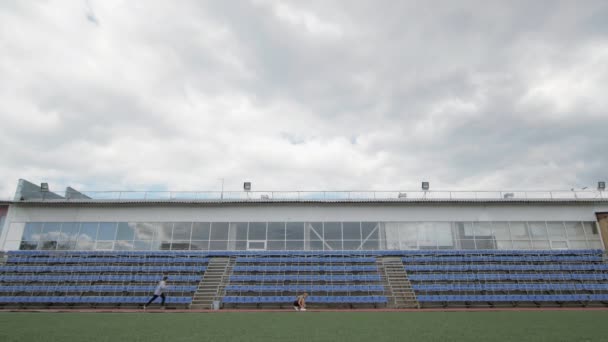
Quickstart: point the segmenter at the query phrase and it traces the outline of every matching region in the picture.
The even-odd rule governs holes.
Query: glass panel
[[[191,233],[192,229],[192,223],[188,222],[178,222],[174,224],[173,235],[172,240],[176,241],[177,240],[190,240]]]
[[[264,222],[250,222],[249,225],[249,231],[248,240],[266,240],[266,223]]]
[[[324,249],[324,245],[321,240],[317,240],[315,241],[311,241],[309,242],[310,250],[322,250]]]
[[[511,221],[510,226],[511,235],[513,239],[529,239],[528,228],[525,222],[512,222]],[[518,247],[513,247],[516,248]]]
[[[213,240],[228,240],[228,223],[224,222],[213,222],[211,226],[211,234],[210,239]],[[222,249],[217,249],[220,250],[225,250],[226,246]],[[216,245],[221,247],[221,243],[220,243]]]
[[[19,250],[33,250],[37,249],[38,242],[36,241],[21,241]]]
[[[41,240],[48,240],[50,241],[59,239],[60,233],[61,224],[59,223],[50,222],[46,222],[43,227],[42,233]]]
[[[572,240],[574,241],[569,241],[570,248],[573,249],[584,249],[588,248],[587,243],[585,240]]]
[[[290,251],[300,251],[304,249],[304,241],[300,240],[301,241],[295,240],[289,240],[286,242],[285,249],[286,249]]]
[[[238,240],[246,241],[247,239],[248,222],[234,222],[230,224],[230,228],[235,234],[235,239]]]
[[[462,249],[476,249],[475,246],[475,240],[473,239],[464,239],[459,241],[460,247]],[[421,248],[422,250],[422,247]]]
[[[177,240],[175,241],[173,241],[171,245],[171,250],[189,250],[190,248],[190,243],[189,241],[181,240],[183,241]]]
[[[266,245],[265,241],[248,241],[248,250],[265,250],[266,246]]]
[[[557,223],[551,222],[552,223],[547,223],[547,229],[551,238],[552,239],[559,238],[560,240],[562,239],[566,239],[566,235],[565,228],[562,222]]]
[[[238,240],[236,241],[235,242],[235,247],[234,245],[235,250],[246,250],[247,248],[247,241],[245,240]]]
[[[75,250],[76,245],[76,241],[73,241],[68,240],[64,241],[59,241],[57,245],[57,250]]]
[[[39,248],[43,250],[55,250],[57,246],[57,241],[41,241],[39,244]]]
[[[585,234],[582,223],[580,222],[565,222],[566,229],[568,238],[578,238],[583,239],[585,238]]]
[[[509,227],[507,222],[493,222],[492,224],[493,234],[495,238],[501,240],[505,240],[510,239]],[[508,247],[511,248],[513,247]]]
[[[602,247],[601,241],[588,241],[589,248],[594,249],[601,249]]]
[[[418,223],[399,223],[399,234],[401,242],[402,248],[406,248],[403,243],[409,248],[413,247],[417,249],[417,242],[418,232],[417,234],[418,227]]]
[[[341,240],[342,238],[341,223],[339,222],[325,222],[324,225],[324,239],[327,240],[333,239],[334,240]]]
[[[227,241],[213,240],[211,240],[209,249],[212,250],[227,250]],[[214,228],[215,230],[215,223],[212,227],[212,232]],[[228,230],[226,229],[225,229],[226,231]],[[217,228],[220,229],[222,228]]]
[[[71,222],[65,222],[67,223],[62,223],[61,231],[61,235],[59,236],[59,240],[76,241],[78,237],[79,227],[79,223]]]
[[[598,239],[599,237],[598,229],[597,228],[595,222],[585,222],[583,223],[585,232],[587,236],[587,239]]]
[[[476,238],[485,239],[487,239],[491,237],[491,233],[492,231],[490,222],[475,222],[474,227],[474,233]]]
[[[207,240],[209,239],[210,227],[210,223],[206,222],[195,222],[194,224],[193,222],[192,233],[192,240]]]
[[[286,225],[286,239],[289,240],[304,240],[304,223],[300,222],[288,222]],[[313,227],[318,227],[320,228],[320,223],[312,223]],[[316,229],[319,234],[322,234],[322,229],[317,229]]]
[[[344,240],[343,243],[343,249],[346,250],[356,250],[360,248],[361,242],[360,240]]]
[[[135,241],[134,242],[134,248],[132,249],[139,250],[151,250],[152,248],[152,241],[150,240],[137,240]]]
[[[361,240],[361,235],[360,222],[343,222],[343,239],[346,240]]]
[[[568,243],[565,241],[551,241],[551,248],[554,249],[568,249]]]
[[[267,244],[267,249],[270,250],[285,250],[285,241],[283,240],[276,241],[274,240],[270,240]],[[269,234],[270,236],[270,232],[269,230]],[[269,228],[270,230],[270,225]]]
[[[363,245],[362,249],[365,250],[378,250],[380,245],[378,240],[373,240],[369,239],[371,240],[367,240]]]
[[[528,240],[514,240],[513,243],[513,248],[516,249],[530,249],[531,247],[531,242]]]
[[[547,227],[545,223],[546,222],[528,222],[530,233],[532,239],[537,240],[547,240]]]
[[[512,241],[508,240],[499,240],[497,241],[496,241],[498,250],[499,249],[513,249],[513,246]]]
[[[116,239],[119,240],[133,240],[134,238],[134,223],[132,227],[132,225],[126,222],[118,222],[118,227]],[[115,249],[117,248],[115,245]]]
[[[326,240],[326,249],[329,250],[342,250],[342,241],[340,240]],[[329,247],[329,248],[327,247],[328,245]]]
[[[100,240],[115,240],[116,236],[117,223],[114,223],[103,222],[99,224],[99,227],[97,239]]]
[[[362,236],[362,240],[369,239],[375,240],[379,239],[379,234],[378,230],[373,230],[380,224],[376,222],[362,222],[361,224]]]
[[[536,240],[531,242],[534,249],[549,249],[550,247],[550,245],[548,241]]]
[[[97,236],[98,223],[96,222],[85,222],[81,224],[81,226],[78,241],[84,241],[83,245],[87,245],[87,243],[91,243],[92,241],[96,240]],[[78,245],[80,250],[80,242]]]
[[[495,242],[495,240],[489,239],[478,239],[476,236],[475,241],[476,250],[477,249],[495,249],[497,248]]]
[[[158,223],[153,223],[139,222],[135,223],[134,230],[134,238],[137,240],[154,240],[159,233],[161,225]]]
[[[418,222],[418,243],[421,249],[433,247],[436,248],[437,244],[437,236],[435,224],[432,222]]]
[[[436,233],[437,243],[440,248],[451,247],[455,244],[454,243],[452,232],[452,226],[450,222],[437,222],[433,225],[435,225],[435,229]]]
[[[285,223],[283,222],[269,222],[268,225],[268,239],[271,240],[285,240]]]
[[[97,241],[96,244],[95,249],[98,250],[112,250],[113,246],[113,241]]]
[[[26,223],[24,231],[22,238],[22,240],[36,241],[40,240],[40,236],[41,238],[43,224],[41,223]]]
[[[173,223],[171,222],[163,222],[165,223],[160,223],[160,228],[159,233],[155,239],[153,239],[159,241],[164,242],[168,242],[172,239]]]
[[[95,241],[90,239],[88,235],[80,235],[80,236],[76,244],[76,249],[79,250],[93,250],[95,246]]]
[[[209,241],[208,240],[202,241],[198,241],[195,240],[191,241],[191,250],[208,250]]]
[[[115,244],[114,245],[114,250],[132,250],[133,248],[133,241],[131,240],[116,240]]]

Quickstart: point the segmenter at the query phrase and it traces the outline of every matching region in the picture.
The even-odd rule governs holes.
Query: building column
[[[608,212],[605,212],[601,213],[596,213],[597,219],[600,229],[600,234],[605,248],[608,247]]]

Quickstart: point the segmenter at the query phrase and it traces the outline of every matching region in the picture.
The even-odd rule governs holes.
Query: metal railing
[[[427,200],[431,201],[442,200],[477,200],[482,201],[487,200],[514,201],[529,200],[580,200],[584,201],[601,200],[608,200],[608,195],[603,191],[588,190],[572,191],[568,190],[546,191],[437,191],[404,190],[400,191],[222,191],[80,191],[76,197],[73,192],[34,192],[21,194],[22,200],[45,201],[149,201],[257,201],[381,201],[414,201]]]

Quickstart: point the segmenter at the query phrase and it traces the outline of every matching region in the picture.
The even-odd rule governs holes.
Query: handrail
[[[501,190],[493,191],[489,190],[479,191],[432,191],[410,190],[388,191],[348,191],[339,190],[335,191],[80,191],[78,197],[69,192],[23,192],[21,195],[24,201],[72,201],[76,202],[101,201],[178,201],[182,200],[207,201],[313,201],[409,201],[415,200],[430,201],[441,200],[452,201],[467,200],[474,201],[495,200],[506,201],[537,200],[557,201],[562,200],[608,200],[608,196],[604,191],[586,190],[575,191],[569,190],[556,190],[546,191],[538,190],[512,191]]]

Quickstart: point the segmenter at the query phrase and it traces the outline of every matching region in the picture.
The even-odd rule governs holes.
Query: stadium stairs
[[[209,263],[204,277],[199,284],[193,299],[191,307],[193,309],[213,309],[213,302],[217,301],[221,302],[221,297],[235,262],[235,257],[222,256],[212,258]]]
[[[405,271],[402,261],[400,257],[377,257],[377,263],[379,268],[382,272],[383,276],[383,281],[386,291],[386,296],[388,300],[387,306],[390,308],[400,309],[411,308],[421,308]]]

